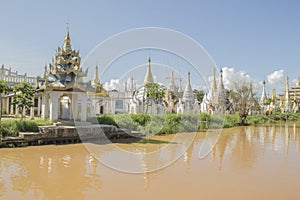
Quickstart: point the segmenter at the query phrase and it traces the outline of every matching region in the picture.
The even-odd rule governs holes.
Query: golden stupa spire
[[[285,100],[287,104],[289,101],[289,78],[290,77],[286,76],[286,85],[285,96]]]
[[[213,69],[213,75],[212,88],[212,92],[216,92],[217,88],[216,79],[216,70],[214,66]]]
[[[71,42],[69,32],[69,27],[67,22],[67,28],[66,35],[64,40],[63,49],[65,51],[71,51]]]
[[[276,90],[274,88],[272,91],[272,100],[275,104],[276,100]]]

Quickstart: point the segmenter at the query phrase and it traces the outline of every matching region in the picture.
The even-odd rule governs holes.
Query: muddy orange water
[[[217,143],[205,159],[199,159],[199,149],[205,137],[205,133],[198,133],[189,149],[175,162],[169,166],[160,170],[149,173],[133,174],[116,171],[98,162],[91,154],[83,144],[53,146],[44,146],[9,149],[0,149],[0,199],[116,199],[206,199],[273,199],[300,199],[299,189],[300,185],[300,128],[297,124],[279,125],[260,127],[241,127],[230,129],[224,129]],[[152,142],[145,144],[117,144],[120,149],[142,149],[148,152],[157,149],[162,145]],[[158,158],[152,157],[140,164],[147,167],[148,163],[154,163],[165,158],[163,154]],[[110,144],[101,144],[107,146],[106,152],[102,154],[106,156],[114,156],[122,162],[126,162],[116,154],[110,153]],[[169,141],[175,136],[160,136],[152,139],[163,141]]]

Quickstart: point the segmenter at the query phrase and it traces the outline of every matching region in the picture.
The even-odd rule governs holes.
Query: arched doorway
[[[64,120],[70,120],[72,119],[71,114],[71,98],[69,96],[65,95],[64,95],[60,97],[59,100],[60,109],[59,110],[59,119]]]

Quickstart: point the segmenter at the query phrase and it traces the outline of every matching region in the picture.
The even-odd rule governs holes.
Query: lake
[[[299,199],[300,177],[300,123],[283,124],[242,127],[223,129],[218,136],[214,133],[176,134],[181,136],[176,140],[176,135],[156,136],[143,143],[87,144],[54,145],[9,149],[0,149],[0,199],[153,199],[273,199]],[[206,142],[206,150],[201,149]],[[128,152],[125,156],[122,152]]]

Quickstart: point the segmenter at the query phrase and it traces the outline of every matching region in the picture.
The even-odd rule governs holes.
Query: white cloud
[[[271,85],[277,85],[283,82],[282,81],[284,75],[284,71],[282,69],[280,70],[274,71],[274,72],[268,75],[267,76],[268,83]]]
[[[299,78],[294,78],[296,79],[292,79],[291,82],[292,85],[297,85],[298,79]]]
[[[119,90],[123,87],[122,86],[119,82],[119,79],[112,79],[108,82],[105,82],[103,87],[105,88],[103,89],[110,90]]]
[[[242,81],[253,82],[253,79],[247,74],[243,71],[235,71],[235,69],[234,68],[224,67],[223,69],[222,67],[223,75],[223,81],[225,88],[230,89],[232,89],[233,85],[234,82],[238,81]]]

